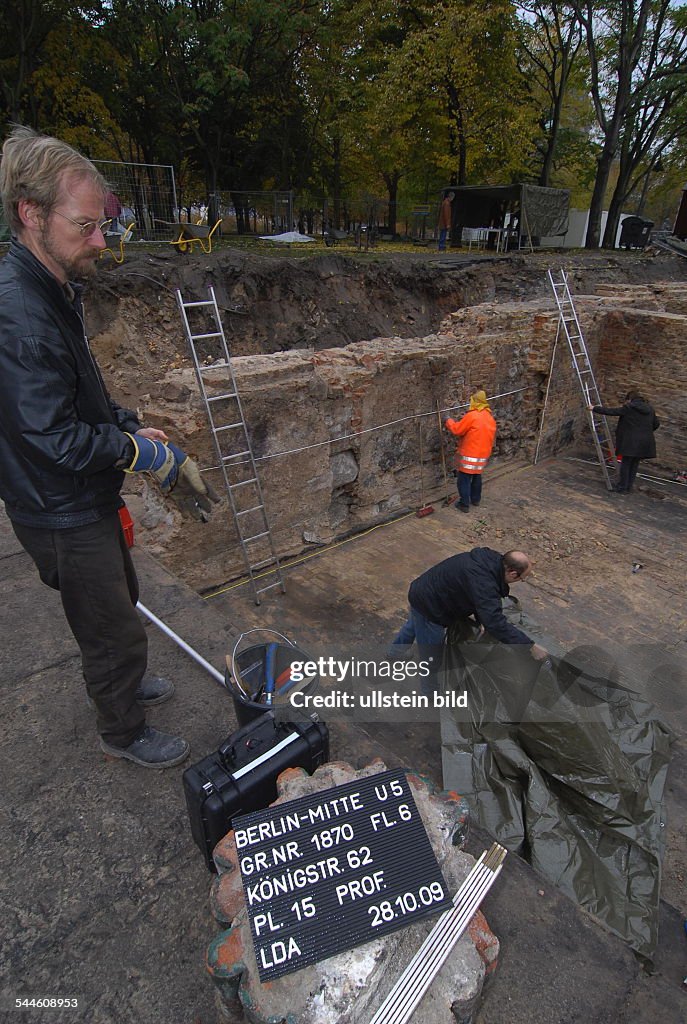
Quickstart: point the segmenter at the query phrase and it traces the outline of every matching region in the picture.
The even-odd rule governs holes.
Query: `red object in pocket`
[[[125,505],[119,509],[119,515],[120,521],[127,545],[130,549],[134,544],[134,523],[127,507]]]

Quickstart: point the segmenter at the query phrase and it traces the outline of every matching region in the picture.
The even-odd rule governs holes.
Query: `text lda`
[[[283,963],[291,959],[295,956],[301,956],[301,951],[295,939],[291,936],[287,946],[285,942],[281,941],[272,942],[269,947],[261,947],[260,952],[260,956],[263,968],[267,969]]]

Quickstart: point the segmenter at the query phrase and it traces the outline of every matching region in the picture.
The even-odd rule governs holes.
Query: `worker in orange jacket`
[[[482,389],[471,395],[470,410],[458,421],[448,418],[444,425],[452,434],[460,439],[455,452],[455,470],[458,486],[458,499],[453,506],[465,513],[469,513],[470,505],[478,506],[481,500],[482,486],[482,472],[486,465],[493,449],[497,426],[489,406],[486,394]]]

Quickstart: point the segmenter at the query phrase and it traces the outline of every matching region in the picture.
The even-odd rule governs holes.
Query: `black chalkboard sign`
[[[233,824],[239,862],[261,983],[270,981],[312,963],[384,935],[451,906],[451,900],[403,770],[392,770],[319,792],[268,809],[235,818]]]

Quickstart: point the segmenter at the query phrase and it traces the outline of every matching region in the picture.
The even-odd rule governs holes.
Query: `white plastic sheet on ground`
[[[267,240],[281,244],[288,244],[296,242],[313,242],[316,240],[309,236],[301,234],[295,231],[291,231],[275,235],[258,236],[263,240]]]

